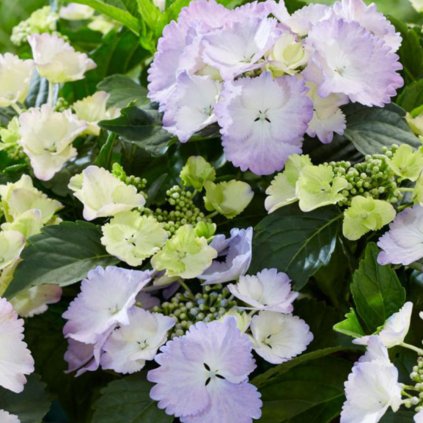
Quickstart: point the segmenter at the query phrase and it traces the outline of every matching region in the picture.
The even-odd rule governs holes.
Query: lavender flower
[[[259,175],[266,175],[282,169],[286,160],[291,154],[300,153],[303,136],[312,117],[313,113],[311,100],[306,95],[307,91],[303,82],[295,77],[285,77],[273,79],[270,73],[266,72],[255,78],[242,78],[232,83],[227,83],[224,88],[215,110],[221,130],[225,155],[234,165],[239,167],[244,171],[248,169]]]
[[[235,318],[227,318],[224,322],[198,323],[190,328],[186,335],[169,341],[155,358],[160,367],[149,372],[147,377],[149,381],[156,384],[152,389],[150,394],[153,399],[159,402],[159,408],[165,409],[166,413],[179,417],[182,423],[214,423],[218,421],[224,421],[242,423],[251,423],[253,419],[258,419],[261,414],[260,410],[262,403],[260,399],[260,395],[254,386],[248,383],[248,375],[256,368],[251,352],[252,345],[247,336],[237,330]]]
[[[252,240],[253,230],[251,227],[246,229],[242,229],[232,228],[228,239],[223,235],[216,235],[210,245],[218,252],[218,259],[214,260],[211,266],[198,277],[206,282],[204,284],[214,284],[227,282],[235,280],[246,273],[250,265],[252,257]],[[223,256],[226,259],[222,260]]]

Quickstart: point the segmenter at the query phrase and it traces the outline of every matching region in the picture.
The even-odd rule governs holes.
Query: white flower
[[[345,392],[347,400],[343,405],[340,422],[343,423],[376,423],[380,420],[390,406],[395,413],[401,405],[401,393],[402,389],[401,385],[398,381],[398,370],[389,360],[387,352],[381,341],[378,337],[370,337],[368,344],[368,351],[359,361],[355,363],[347,381],[345,383]]]
[[[42,223],[47,223],[52,219],[55,213],[63,207],[61,203],[55,200],[48,198],[45,194],[34,187],[31,178],[27,175],[22,175],[18,181],[13,183],[8,183],[5,185],[0,185],[0,195],[4,212],[7,221],[14,221],[27,212],[32,210],[36,210],[40,211]]]
[[[217,101],[220,90],[221,83],[207,76],[189,75],[183,72],[178,78],[174,91],[167,101],[163,121],[164,128],[178,137],[181,142],[186,142],[195,133],[215,122],[214,107]]]
[[[34,286],[21,292],[11,299],[11,303],[18,314],[22,317],[32,317],[36,315],[44,313],[48,309],[48,305],[56,303],[60,301],[62,293],[60,285],[48,284]]]
[[[404,342],[404,340],[409,330],[413,305],[411,302],[406,302],[400,310],[389,317],[386,321],[381,331],[377,335],[385,347],[390,348],[399,345]],[[371,337],[369,336],[364,336],[353,341],[355,344],[366,345]]]
[[[0,107],[8,107],[14,104],[23,102],[28,95],[31,79],[34,69],[34,65],[32,60],[22,60],[10,53],[5,53],[4,55],[0,55]]]
[[[33,108],[23,113],[19,117],[20,131],[20,138],[19,143],[29,158],[35,175],[38,179],[46,181],[51,179],[57,172],[61,170],[66,162],[77,155],[76,149],[72,146],[72,142],[85,130],[87,125],[79,120],[68,110],[61,112],[57,112],[48,105],[44,105],[40,108]]]
[[[414,416],[414,423],[423,423],[423,410],[421,411]]]
[[[22,392],[26,381],[26,376],[34,371],[34,361],[29,350],[23,340],[23,320],[19,319],[11,304],[4,299],[0,297],[0,386],[17,393]]]
[[[44,33],[42,34],[34,34],[29,37],[28,41],[32,49],[33,56],[36,67],[40,75],[53,83],[61,83],[83,79],[86,71],[96,68],[96,64],[84,53],[76,52],[72,46],[58,36],[53,34]]]
[[[162,11],[164,11],[166,6],[166,0],[153,0],[154,5]]]
[[[63,19],[68,20],[84,20],[89,19],[94,16],[95,11],[91,7],[81,4],[73,3],[69,3],[69,4],[60,8],[59,16]]]
[[[411,5],[412,5],[417,12],[422,12],[423,10],[423,0],[410,0]]]
[[[293,309],[292,303],[299,294],[291,291],[291,286],[289,277],[284,273],[280,273],[275,269],[263,269],[262,271],[253,276],[249,275],[241,276],[237,284],[230,284],[228,287],[229,291],[236,297],[251,306],[251,308],[259,310],[265,310],[284,313],[290,313]]]
[[[258,354],[267,361],[273,364],[279,364],[288,360],[301,353],[306,349],[308,344],[313,340],[313,336],[308,325],[301,319],[296,316],[266,311],[262,311],[258,315],[253,317],[251,323],[250,327],[252,334],[253,347],[257,354]]]
[[[31,209],[18,216],[13,222],[8,222],[4,223],[0,226],[2,230],[6,231],[11,230],[20,232],[26,239],[41,232],[41,228],[43,227],[42,216],[40,209]]]
[[[121,326],[112,333],[106,342],[103,347],[104,352],[101,358],[101,365],[103,369],[110,369],[120,373],[133,373],[139,371],[145,366],[145,362],[149,360],[153,360],[156,355],[158,350],[167,340],[167,333],[175,325],[175,319],[163,315],[158,313],[151,313],[135,306],[129,312],[129,324]]]
[[[20,232],[11,230],[5,231],[0,231],[0,271],[16,261],[19,257],[21,252],[25,245],[25,238]]]
[[[79,199],[84,205],[83,215],[85,219],[89,221],[101,217],[113,216],[121,212],[130,210],[134,208],[141,207],[145,204],[145,198],[139,194],[134,186],[125,184],[111,173],[104,169],[96,166],[90,165],[82,173],[72,177],[69,184],[69,188],[74,192],[75,197]]]
[[[97,136],[100,134],[100,127],[98,126],[98,122],[104,120],[110,120],[118,117],[120,113],[120,109],[115,107],[107,108],[107,103],[111,95],[103,91],[98,91],[93,95],[85,98],[74,103],[72,107],[77,117],[82,121],[86,122],[88,126],[85,133]]]
[[[15,415],[13,415],[4,410],[0,410],[0,419],[1,423],[20,423],[20,422],[19,418]]]

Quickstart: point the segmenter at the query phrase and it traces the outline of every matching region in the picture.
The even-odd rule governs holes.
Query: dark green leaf
[[[346,360],[334,357],[322,357],[317,359],[304,362],[273,378],[270,383],[260,387],[263,403],[261,423],[278,423],[287,422],[295,418],[299,421],[300,416],[309,416],[318,410],[322,417],[317,423],[327,423],[340,413],[342,403],[344,399],[344,383],[351,369],[351,363]],[[303,422],[309,421],[307,417]]]
[[[173,137],[166,131],[162,127],[159,114],[156,110],[149,110],[133,107],[129,107],[121,111],[121,116],[113,120],[103,121],[98,124],[103,128],[119,135],[123,140],[131,143],[139,147],[153,155],[161,155],[165,153]]]
[[[21,423],[41,423],[42,419],[47,413],[50,407],[51,401],[45,389],[45,385],[37,374],[33,374],[28,379],[23,392],[19,394],[15,394],[10,391],[0,388],[0,408],[18,416]]]
[[[333,329],[338,332],[352,337],[360,337],[366,335],[362,327],[356,314],[354,309],[351,308],[349,312],[345,315],[346,319],[334,325]]]
[[[133,15],[128,9],[128,4],[133,3],[132,0],[127,1],[117,0],[75,0],[76,3],[84,4],[89,6],[93,8],[97,11],[119,22],[125,26],[138,35],[139,33],[139,23],[138,18]]]
[[[359,267],[353,275],[353,280],[350,287],[356,306],[357,313],[363,321],[368,330],[373,333],[379,326],[383,325],[386,319],[399,310],[405,301],[406,293],[397,276],[394,270],[388,266],[382,266],[377,263],[377,258],[379,251],[375,243],[369,243],[366,248],[364,256],[360,262]]]
[[[111,169],[113,152],[113,148],[115,144],[116,139],[116,135],[114,134],[110,134],[106,141],[101,147],[99,153],[96,158],[94,162],[94,164],[100,167],[102,167],[109,170]]]
[[[296,289],[301,289],[315,272],[323,266],[327,265],[335,248],[341,215],[338,211],[332,208],[325,208],[306,213],[301,212],[296,205],[293,205],[279,209],[262,220],[255,229],[253,245],[253,258],[252,271],[258,271],[264,268],[276,268],[287,273],[294,281]]]
[[[151,385],[147,382],[145,373],[139,373],[109,383],[101,392],[101,397],[93,404],[94,412],[92,423],[172,423],[173,417],[167,415],[161,410],[157,408],[157,403],[150,399],[150,394]]]
[[[40,284],[57,284],[61,286],[65,286],[82,280],[91,269],[97,266],[104,266],[118,263],[117,259],[107,254],[100,242],[101,233],[97,225],[81,221],[77,222],[63,222],[58,225],[48,226],[43,229],[42,233],[29,238],[29,244],[22,253],[22,260],[15,273],[14,278],[6,293],[6,297],[11,297],[23,289]]]
[[[410,423],[414,421],[413,416],[414,418],[415,412],[412,410],[406,410],[402,409],[395,413],[393,412],[389,409],[385,415],[384,415],[380,421],[380,423]]]
[[[347,128],[344,134],[362,154],[379,154],[383,152],[383,147],[389,147],[393,144],[407,144],[413,147],[418,148],[421,144],[417,137],[411,132],[404,118],[405,114],[404,110],[394,104],[390,104],[384,108],[370,108],[354,104],[350,104],[343,109],[347,117]]]
[[[147,90],[129,78],[123,75],[113,75],[106,78],[97,85],[98,90],[103,90],[110,94],[110,97],[107,105],[122,108],[126,107],[131,103],[137,106],[148,105],[147,94]]]
[[[397,104],[401,107],[408,112],[412,111],[416,108],[423,105],[423,78],[410,84],[406,86],[397,99]]]

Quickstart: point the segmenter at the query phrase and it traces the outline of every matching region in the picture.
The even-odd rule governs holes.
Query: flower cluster
[[[346,125],[345,117],[340,107],[349,102],[356,102],[368,106],[382,106],[389,102],[403,82],[398,72],[401,68],[396,52],[402,40],[386,18],[361,0],[340,0],[331,7],[316,5],[306,6],[290,16],[283,4],[270,0],[229,10],[212,0],[195,0],[181,12],[179,19],[166,27],[149,73],[149,98],[158,103],[163,114],[164,127],[182,142],[188,141],[193,134],[216,122],[220,127],[225,157],[236,166],[263,176],[281,170],[290,155],[300,153],[304,135],[316,136],[324,143],[331,142],[334,133],[343,134]]]

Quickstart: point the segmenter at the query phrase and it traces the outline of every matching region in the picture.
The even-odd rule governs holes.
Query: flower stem
[[[415,351],[418,355],[422,355],[423,357],[423,349],[417,347],[413,345],[402,342],[403,343],[399,344],[401,346],[408,349]]]
[[[24,111],[16,104],[11,104],[11,106],[17,114],[18,115],[19,115]]]
[[[179,279],[178,282],[193,299],[194,297],[194,296],[191,290],[185,282],[181,279]]]
[[[52,107],[53,109],[55,106],[55,86],[57,85],[49,81],[48,92],[48,105]]]

